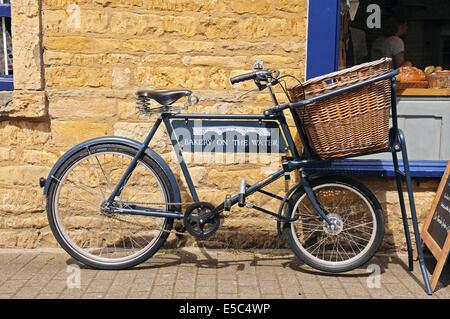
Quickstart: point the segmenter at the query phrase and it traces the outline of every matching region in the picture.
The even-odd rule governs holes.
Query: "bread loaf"
[[[417,68],[413,67],[401,67],[399,68],[400,74],[395,78],[400,82],[411,82],[426,81],[426,77],[425,73],[421,70]]]

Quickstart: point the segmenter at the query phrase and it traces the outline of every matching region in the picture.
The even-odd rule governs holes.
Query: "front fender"
[[[43,193],[46,197],[48,195],[48,191],[53,180],[54,175],[63,164],[66,161],[77,152],[88,147],[106,143],[120,144],[134,148],[137,150],[142,147],[142,143],[125,137],[110,136],[106,137],[101,137],[88,140],[75,146],[65,153],[56,163],[51,170],[45,182]],[[181,197],[179,187],[175,177],[172,171],[166,162],[152,149],[148,147],[145,153],[154,160],[166,174],[173,190],[174,200],[176,202],[181,202]]]

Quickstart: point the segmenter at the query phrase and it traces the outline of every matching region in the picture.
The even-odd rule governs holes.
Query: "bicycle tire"
[[[92,154],[100,154],[108,152],[112,152],[125,155],[129,157],[134,157],[138,151],[134,148],[120,144],[108,143],[106,144],[101,144],[89,147],[79,151],[65,161],[54,175],[54,179],[49,188],[47,203],[47,215],[50,227],[53,234],[57,241],[68,254],[78,261],[90,267],[107,270],[117,270],[131,268],[147,260],[155,254],[165,243],[173,226],[173,218],[164,218],[164,225],[160,235],[153,245],[148,247],[134,258],[126,261],[116,262],[102,262],[84,255],[77,250],[60,228],[55,211],[55,201],[58,188],[61,183],[57,182],[75,165],[84,158]],[[145,153],[140,162],[152,171],[160,181],[166,195],[167,203],[174,202],[174,193],[170,185],[168,177],[154,159]],[[168,209],[174,209],[173,207]]]
[[[315,192],[325,185],[337,185],[345,188],[350,189],[361,196],[362,200],[370,206],[375,225],[374,240],[370,242],[370,247],[365,247],[362,254],[357,256],[354,260],[350,259],[346,262],[333,262],[321,260],[308,251],[303,247],[298,238],[294,228],[293,223],[285,223],[283,228],[286,236],[288,244],[298,258],[311,267],[326,272],[333,273],[337,273],[350,271],[363,265],[371,259],[379,248],[382,242],[384,235],[384,218],[382,209],[380,203],[369,189],[359,182],[347,177],[339,176],[331,176],[316,179],[310,183],[313,190]],[[306,197],[303,188],[299,188],[290,199],[284,215],[288,218],[293,218],[295,215],[295,211],[298,206],[298,202]]]

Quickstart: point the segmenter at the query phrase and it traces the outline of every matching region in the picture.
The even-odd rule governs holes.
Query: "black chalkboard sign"
[[[435,198],[430,209],[426,220],[423,226],[421,235],[423,242],[429,249],[437,261],[432,277],[431,286],[433,290],[437,287],[438,280],[447,260],[450,249],[450,168],[450,162],[449,162],[437,190]]]
[[[442,192],[438,201],[437,206],[434,212],[427,231],[441,249],[443,249],[450,230],[450,181],[445,179],[445,186]]]

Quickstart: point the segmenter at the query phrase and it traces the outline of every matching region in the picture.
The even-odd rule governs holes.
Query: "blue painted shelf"
[[[343,160],[327,161],[322,163],[312,164],[305,168],[306,171],[312,173],[316,173],[320,172],[325,173],[345,175],[367,176],[394,177],[394,171],[393,162],[388,160],[361,160],[347,159]],[[433,161],[429,160],[419,161],[410,161],[410,169],[412,177],[427,178],[441,178],[443,175],[447,165],[447,161]],[[403,165],[400,159],[400,169],[403,170]]]

